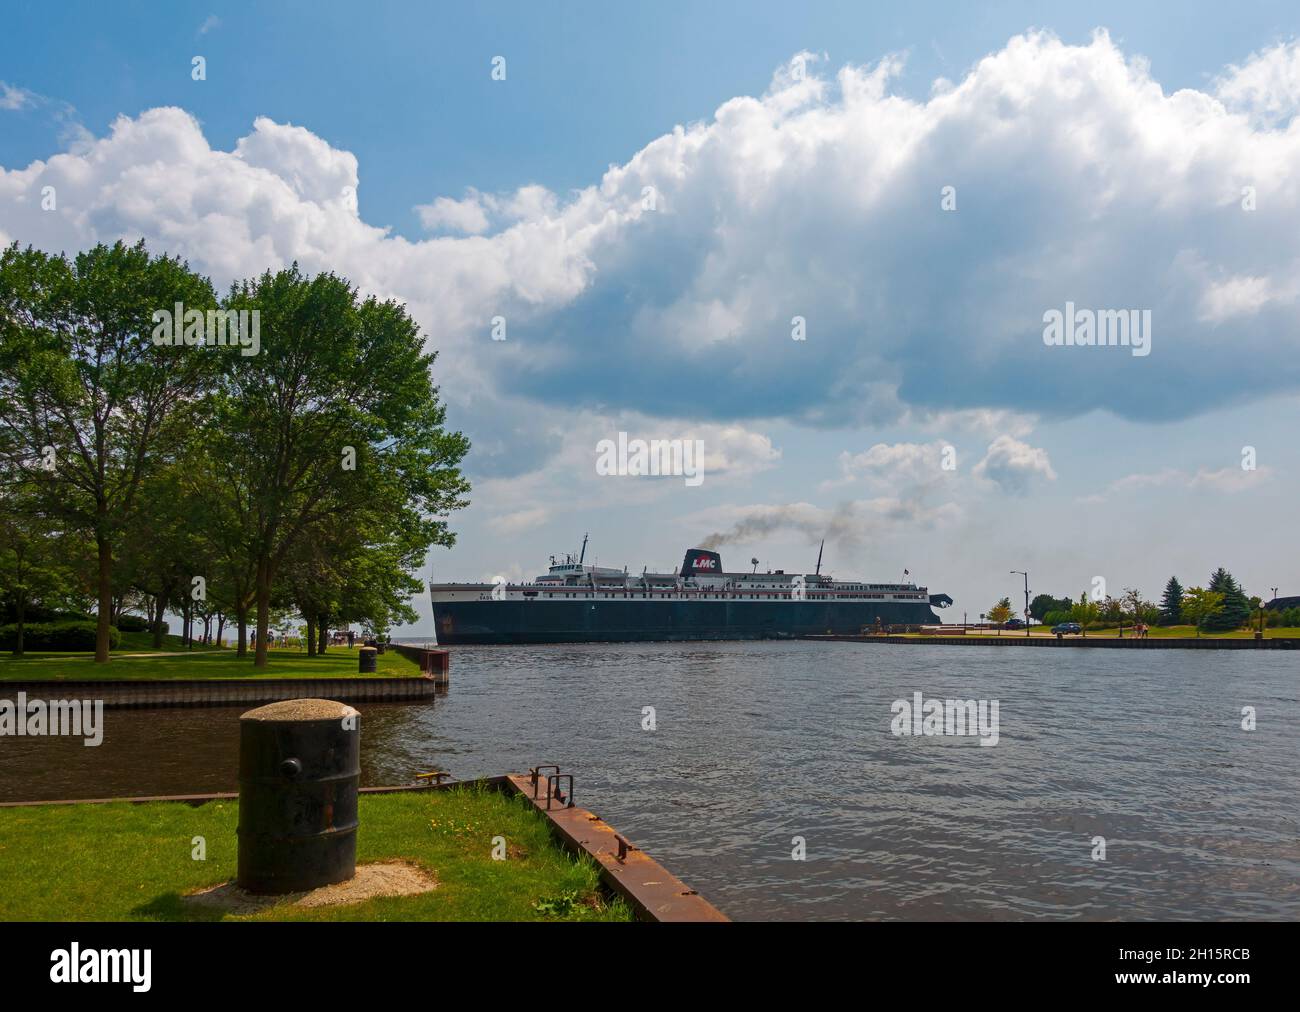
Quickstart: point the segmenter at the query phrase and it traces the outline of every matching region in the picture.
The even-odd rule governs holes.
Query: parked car
[[[1067,622],[1058,624],[1052,627],[1052,633],[1057,635],[1072,634],[1080,634],[1082,630],[1081,624],[1074,622]]]

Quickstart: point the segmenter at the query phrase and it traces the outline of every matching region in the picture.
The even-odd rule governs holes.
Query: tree
[[[211,285],[178,259],[150,256],[142,241],[134,246],[101,244],[71,260],[12,244],[0,256],[0,428],[7,432],[0,440],[0,468],[11,478],[20,475],[42,497],[42,507],[56,524],[93,536],[96,551],[97,629],[95,661],[109,660],[109,633],[114,602],[113,555],[118,534],[132,515],[138,491],[170,450],[186,442],[185,410],[206,384],[217,351],[200,345],[154,346],[155,310],[171,310],[178,303],[201,314],[216,304]]]
[[[1070,614],[1072,621],[1080,625],[1082,631],[1082,635],[1086,638],[1087,629],[1098,621],[1100,610],[1098,603],[1091,600],[1086,592],[1080,595],[1079,601],[1072,606]]]
[[[1202,625],[1206,620],[1219,613],[1223,607],[1224,597],[1223,593],[1198,587],[1194,587],[1184,591],[1182,602],[1182,614],[1184,619],[1195,625],[1198,639],[1201,634]]]
[[[1183,620],[1181,609],[1184,591],[1176,576],[1171,576],[1166,584],[1160,604],[1160,624],[1166,626],[1181,624]]]
[[[1262,633],[1264,628],[1265,618],[1262,598],[1258,596],[1252,596],[1249,600],[1249,605],[1252,615],[1258,614],[1259,618],[1258,632]]]
[[[1008,597],[1003,597],[994,607],[989,610],[988,615],[989,620],[999,626],[999,636],[1001,631],[1000,627],[1012,617],[1012,607]]]
[[[1057,599],[1047,594],[1038,594],[1030,603],[1030,613],[1033,618],[1041,623],[1045,622],[1048,614],[1063,610],[1068,611],[1072,603],[1068,598]]]
[[[1222,606],[1218,611],[1207,617],[1205,627],[1209,631],[1229,631],[1238,629],[1249,623],[1250,615],[1250,607],[1248,599],[1236,581],[1226,569],[1220,567],[1212,574],[1208,590],[1222,594]]]
[[[30,610],[34,604],[48,614],[66,608],[67,591],[76,581],[66,564],[56,536],[47,531],[41,518],[25,513],[16,496],[6,495],[0,501],[0,625],[11,616],[15,627],[13,654],[17,657],[24,655],[24,632]]]
[[[346,523],[360,515],[384,515],[386,524],[417,529],[423,547],[454,542],[443,517],[463,505],[468,486],[457,468],[469,445],[462,434],[443,431],[445,412],[429,374],[435,356],[424,352],[419,330],[399,303],[361,300],[346,281],[331,274],[305,278],[295,266],[236,286],[226,301],[226,308],[261,312],[261,353],[232,362],[213,407],[215,421],[203,449],[219,476],[220,497],[212,512],[243,531],[253,568],[257,631],[255,667],[265,667],[272,592],[278,573],[295,546],[325,521]]]

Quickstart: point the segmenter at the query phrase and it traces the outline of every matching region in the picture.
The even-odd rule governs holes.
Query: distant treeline
[[[1030,613],[1037,621],[1050,625],[1074,621],[1091,628],[1110,628],[1122,625],[1141,624],[1155,626],[1194,625],[1199,631],[1226,632],[1241,629],[1258,620],[1259,609],[1264,608],[1266,626],[1300,626],[1300,598],[1279,599],[1274,605],[1258,596],[1248,596],[1230,572],[1221,566],[1211,574],[1206,587],[1185,588],[1176,577],[1170,577],[1158,604],[1145,599],[1139,591],[1127,587],[1119,598],[1106,595],[1098,601],[1085,592],[1077,600],[1040,593],[1030,604]]]

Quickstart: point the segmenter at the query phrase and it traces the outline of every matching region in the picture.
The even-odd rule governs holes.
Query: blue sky
[[[1017,587],[1006,570],[1030,568],[1034,590],[1078,595],[1096,574],[1154,597],[1170,572],[1192,585],[1224,563],[1254,592],[1297,590],[1297,306],[1299,302],[1300,10],[1293,4],[1034,4],[535,4],[428,5],[379,2],[355,8],[334,4],[13,5],[0,41],[0,237],[63,250],[126,235],[184,255],[219,282],[292,260],[345,273],[367,290],[406,300],[436,348],[452,422],[473,438],[474,505],[454,521],[461,543],[430,560],[440,580],[531,575],[590,530],[601,564],[672,568],[687,546],[719,534],[725,561],[810,567],[823,534],[830,566],[841,576],[893,577],[904,567],[975,615]],[[710,476],[699,489],[668,479],[597,479],[591,464],[595,441],[617,433],[704,439]],[[1153,352],[1044,346],[1041,314],[1068,301],[1093,309],[1150,308]],[[37,209],[42,185],[59,189],[57,214]],[[637,209],[646,184],[664,201],[651,215]],[[510,321],[507,341],[486,337],[493,316]],[[788,339],[793,316],[807,318],[807,341]],[[942,186],[955,185],[956,212],[940,209]],[[944,446],[956,449],[956,473],[938,469]],[[193,56],[206,58],[206,81],[191,80]],[[490,78],[493,57],[506,58],[506,80]],[[1243,448],[1254,447],[1258,468],[1242,471]],[[1243,187],[1258,191],[1258,208],[1242,207]]]

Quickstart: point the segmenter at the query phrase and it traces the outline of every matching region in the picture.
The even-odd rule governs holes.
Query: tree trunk
[[[322,655],[326,652],[328,641],[328,621],[327,616],[321,616],[319,623],[318,634],[319,638],[318,649],[318,653]]]
[[[263,669],[268,666],[267,647],[267,640],[269,629],[269,616],[271,589],[271,577],[269,560],[264,557],[258,559],[256,579],[256,604],[257,608],[256,643],[254,662],[255,668]]]
[[[162,628],[166,597],[165,592],[161,591],[155,597],[150,607],[152,642],[154,649],[160,649],[163,644],[163,632]]]
[[[309,614],[306,618],[307,627],[306,630],[306,644],[308,657],[314,657],[316,654],[316,625],[315,618]]]
[[[236,611],[237,633],[237,658],[243,658],[247,656],[248,610],[247,605],[238,605]]]
[[[14,648],[12,652],[15,657],[22,657],[24,653],[25,604],[25,593],[18,595],[16,611],[16,631]]]
[[[226,621],[226,614],[222,612],[217,615],[218,621],[216,636],[216,645],[219,647],[223,646],[222,638]]]
[[[101,520],[101,527],[96,533],[98,560],[97,580],[98,584],[98,606],[95,663],[108,663],[110,655],[110,630],[112,606],[111,583],[111,546]]]

